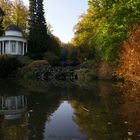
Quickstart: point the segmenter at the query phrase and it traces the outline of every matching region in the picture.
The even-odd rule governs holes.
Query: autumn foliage
[[[120,59],[120,63],[119,67],[117,71],[117,73],[120,77],[124,77],[124,79],[131,80],[131,81],[136,80],[140,80],[140,26],[138,25],[134,25],[130,30],[128,34],[128,39],[123,42],[121,48]]]

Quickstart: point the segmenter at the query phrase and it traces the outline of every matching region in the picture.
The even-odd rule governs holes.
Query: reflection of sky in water
[[[67,140],[73,140],[71,139],[78,140],[84,140],[87,138],[79,132],[79,128],[77,124],[74,123],[73,119],[74,111],[71,106],[67,101],[64,101],[60,106],[57,111],[54,112],[50,118],[50,121],[48,122],[46,122],[44,136],[44,140],[48,139],[51,140],[59,140],[57,139],[64,140],[62,139]]]

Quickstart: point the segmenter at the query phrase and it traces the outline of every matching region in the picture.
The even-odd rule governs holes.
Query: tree
[[[4,13],[0,7],[0,37],[3,33],[3,26],[2,25]]]
[[[48,51],[52,52],[59,57],[60,57],[61,50],[62,44],[62,43],[59,38],[53,35],[49,35],[48,47]]]
[[[29,0],[29,22],[28,20],[29,28],[29,47],[30,45],[29,50],[30,56],[32,52],[33,53],[34,53],[36,49],[36,44],[35,39],[36,41],[35,37],[36,39],[36,32],[35,34],[36,26],[36,1],[34,0]]]
[[[120,46],[123,41],[127,38],[128,33],[128,29],[135,24],[140,24],[139,18],[140,12],[139,5],[140,7],[140,1],[138,0],[122,0],[124,1],[116,0],[109,0],[111,1],[105,0],[90,0],[89,3],[89,7],[86,14],[82,15],[78,23],[75,28],[75,35],[71,43],[78,47],[79,46],[83,45],[90,48],[92,52],[93,50],[96,55],[93,56],[98,56],[102,60],[108,61],[114,64],[115,63],[116,65],[119,59],[120,47]]]
[[[44,16],[43,1],[44,0],[40,0],[34,1],[36,0],[30,0],[30,11],[29,28],[29,53],[31,57],[37,59],[41,59],[43,57],[44,51],[48,50],[47,49],[47,44],[48,38],[46,24]]]
[[[9,1],[11,0],[1,0],[0,3],[0,5],[5,14],[4,18],[3,19],[3,27],[6,28],[10,25],[13,24],[17,25],[22,29],[23,33],[26,33],[27,27],[27,26],[28,10],[26,6],[24,6],[21,0]]]
[[[37,27],[38,38],[40,41],[39,40],[38,44],[40,47],[40,51],[42,52],[46,51],[47,39],[48,35],[47,37],[47,32],[46,23],[44,15],[43,2],[43,0],[37,0],[37,5],[36,20],[36,27],[37,25],[36,29]]]
[[[30,17],[28,22],[29,26],[29,40],[30,38],[33,34],[33,32],[35,29],[36,13],[36,1],[34,0],[29,0],[30,4],[29,2],[29,17]]]
[[[15,0],[12,4],[11,14],[10,18],[13,25],[14,24],[18,26],[22,29],[23,32],[26,32],[27,26],[28,12],[27,7],[24,6],[21,0]]]

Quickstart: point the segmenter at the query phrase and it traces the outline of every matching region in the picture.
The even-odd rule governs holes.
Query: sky
[[[54,35],[58,36],[61,40],[62,41],[66,43],[70,41],[74,34],[73,30],[74,26],[78,22],[78,18],[81,14],[86,12],[88,6],[87,4],[87,0],[44,0],[44,4],[45,14],[46,21],[50,23],[52,27],[53,33]],[[24,4],[28,5],[28,0],[23,0]]]

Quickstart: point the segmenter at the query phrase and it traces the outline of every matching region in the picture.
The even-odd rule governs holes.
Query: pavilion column
[[[8,106],[8,109],[10,109],[10,100],[8,98],[7,102]]]
[[[24,41],[23,43],[23,47],[22,48],[23,50],[22,53],[23,51],[22,55],[24,55]]]
[[[24,109],[24,96],[22,96],[22,106]]]
[[[3,54],[1,53],[2,49],[2,41],[0,41],[0,54]]]
[[[28,50],[27,46],[27,43],[25,43],[26,49],[26,54]]]
[[[2,110],[4,107],[4,100],[3,102],[4,99],[2,97]]]
[[[18,56],[18,41],[16,41],[16,53]]]
[[[4,44],[5,44],[3,40],[2,43],[2,54],[4,54],[5,53],[4,48],[5,47]]]
[[[1,54],[3,54],[3,41],[1,41]]]
[[[10,51],[11,47],[11,41],[9,39],[9,44],[7,50],[9,54],[11,50]]]
[[[27,104],[27,98],[25,98],[25,107]]]
[[[3,44],[3,41],[1,41],[1,53],[2,55],[3,46],[2,48]]]
[[[18,109],[18,101],[17,97],[15,97],[15,101],[16,109]]]

